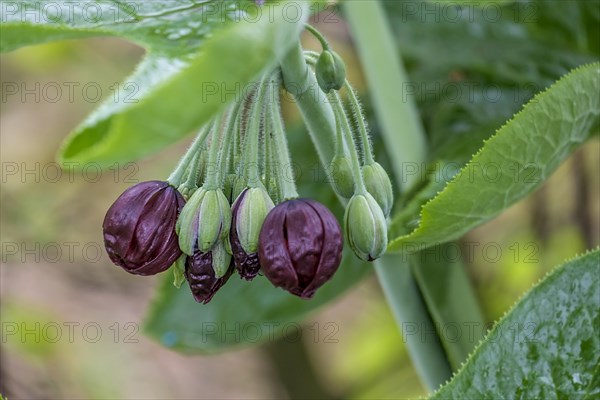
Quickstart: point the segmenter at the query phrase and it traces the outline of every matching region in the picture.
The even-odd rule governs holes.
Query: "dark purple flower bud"
[[[194,298],[197,302],[206,304],[211,301],[216,292],[224,285],[231,276],[235,269],[233,261],[231,257],[228,269],[223,276],[217,278],[213,264],[213,251],[206,252],[202,252],[197,249],[193,256],[188,256],[186,260],[185,275]]]
[[[312,297],[317,289],[332,277],[341,262],[343,243],[341,229],[339,224],[333,215],[325,206],[311,199],[296,199],[283,202],[272,209],[265,220],[260,234],[259,247],[259,257],[263,272],[268,279],[277,287],[281,287],[295,295],[307,299]]]
[[[182,253],[179,247],[175,226],[179,214],[185,203],[181,194],[167,182],[157,181],[149,181],[137,184],[127,189],[113,204],[108,210],[103,223],[104,242],[107,253],[113,262],[130,273],[140,275],[153,275],[167,270],[179,257]]]

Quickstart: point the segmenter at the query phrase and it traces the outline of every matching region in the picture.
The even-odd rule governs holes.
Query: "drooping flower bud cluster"
[[[130,273],[142,275],[153,275],[173,267],[176,287],[186,280],[196,302],[208,303],[235,272],[243,279],[250,281],[262,273],[274,285],[302,298],[309,298],[334,275],[341,262],[344,235],[336,218],[325,206],[311,199],[299,198],[294,181],[283,177],[282,169],[291,163],[280,105],[281,73],[278,68],[263,76],[256,86],[200,130],[196,139],[166,182],[153,181],[140,183],[126,190],[108,210],[103,226],[106,249],[112,261]],[[345,67],[341,58],[327,46],[321,55],[306,51],[306,63],[316,69],[314,73],[320,87],[331,100],[322,107],[333,107],[336,127],[335,153],[326,168],[330,174],[332,187],[346,205],[344,221],[346,239],[354,253],[363,260],[371,261],[384,254],[387,244],[387,219],[393,204],[392,187],[387,173],[373,158],[365,121],[355,93],[345,78]],[[346,88],[350,102],[350,118],[337,91]],[[360,145],[355,144],[355,136],[360,138]]]

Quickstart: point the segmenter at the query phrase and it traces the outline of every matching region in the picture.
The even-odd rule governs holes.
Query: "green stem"
[[[276,160],[276,153],[277,151],[274,144],[274,131],[272,117],[271,118],[272,111],[269,105],[267,108],[267,116],[265,126],[265,181],[267,190],[273,201],[277,205],[280,201],[280,187],[277,178],[280,171],[277,167]],[[274,102],[278,97],[278,93],[271,101]],[[278,91],[278,87],[272,89]]]
[[[262,78],[260,82],[254,98],[254,103],[250,112],[249,125],[247,132],[246,163],[248,164],[244,167],[249,169],[255,173],[248,177],[248,186],[252,188],[260,187],[259,145],[260,127],[265,104],[265,92],[267,84],[266,78]]]
[[[239,104],[234,104],[231,108],[226,114],[226,119],[225,128],[223,134],[221,151],[219,157],[219,165],[217,166],[219,175],[218,181],[220,184],[223,180],[227,172],[229,166],[228,161],[230,150],[233,144],[232,138],[236,125],[236,121],[239,108]]]
[[[265,119],[264,126],[264,132],[263,149],[264,153],[263,162],[263,169],[264,173],[265,185],[267,189],[271,186],[272,172],[272,168],[273,158],[271,146],[271,140],[272,124],[268,115]],[[272,102],[275,99],[271,99]]]
[[[361,136],[362,146],[364,154],[364,165],[370,165],[374,163],[373,153],[367,127],[363,115],[362,107],[359,102],[358,97],[354,89],[350,84],[348,80],[345,80],[345,87],[349,95],[350,103],[357,122],[359,132]],[[308,64],[314,67],[320,54],[312,51],[304,51],[306,58]],[[336,155],[340,155],[338,150],[340,150],[337,146],[338,142],[336,142]],[[336,138],[339,142],[339,137]]]
[[[325,37],[319,32],[316,28],[309,24],[305,24],[305,26],[306,30],[310,32],[321,44],[323,51],[325,51],[329,49],[329,44]]]
[[[299,41],[281,61],[281,67],[286,90],[294,95],[297,104],[300,110],[318,154],[321,164],[325,167],[329,166],[335,151],[336,126],[334,112],[326,100],[326,96],[319,87],[314,74],[309,70]]]
[[[189,148],[179,162],[175,169],[172,173],[167,179],[170,184],[175,187],[179,187],[186,170],[192,161],[196,153],[198,153],[206,138],[210,130],[208,127],[203,127]]]
[[[231,145],[229,150],[229,154],[227,162],[227,168],[230,172],[235,170],[238,159],[239,153],[240,131],[240,124],[242,103],[241,101],[238,105],[236,113],[235,112],[234,122],[232,126],[233,132],[233,136]]]
[[[369,136],[362,110],[358,97],[354,89],[346,79],[345,85],[355,119],[357,123],[359,132],[361,137],[364,162],[365,165],[370,165],[374,163],[373,153]]]
[[[413,99],[405,102],[399,101],[398,94],[408,80],[398,55],[398,51],[381,2],[372,2],[352,1],[344,3],[346,13],[352,29],[360,57],[363,62],[368,83],[372,94],[377,116],[381,124],[383,137],[387,148],[394,152],[391,158],[398,185],[402,180],[404,163],[415,163],[419,164],[425,160],[425,137]],[[446,354],[435,331],[432,320],[410,269],[406,255],[389,253],[375,263],[376,272],[385,295],[399,326],[403,330],[408,350],[417,371],[423,381],[430,390],[434,390],[451,377],[451,371]],[[417,324],[419,335],[407,335],[408,329],[415,327],[407,324]],[[409,180],[409,185],[417,182],[415,178]],[[433,334],[421,337],[424,332]]]
[[[207,165],[207,175],[204,186],[206,190],[214,190],[219,187],[218,182],[219,175],[218,166],[218,161],[219,151],[221,147],[220,144],[220,134],[222,131],[222,116],[218,116],[211,129],[213,133],[209,149],[209,153]]]
[[[331,99],[336,117],[338,132],[342,131],[349,149],[352,168],[352,174],[356,185],[355,190],[355,194],[366,194],[366,189],[361,171],[358,154],[354,140],[348,120],[345,114],[341,100],[337,92],[332,91],[328,97]]]
[[[180,187],[180,191],[183,189],[195,190],[198,178],[199,168],[202,161],[202,155],[201,151],[196,153],[193,158],[190,164],[189,173],[186,180]]]
[[[279,168],[279,173],[277,173],[278,180],[282,201],[297,198],[298,196],[297,188],[293,179],[289,180],[284,177],[281,171],[286,167],[291,166],[291,160],[287,143],[286,135],[279,106],[279,95],[276,91],[273,101],[269,105],[269,112],[273,128],[274,151],[274,155],[277,160],[276,164]],[[272,84],[277,85],[278,83],[276,79],[274,79]]]

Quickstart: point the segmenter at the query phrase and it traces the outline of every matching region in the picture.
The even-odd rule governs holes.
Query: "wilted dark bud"
[[[177,218],[185,203],[180,193],[166,182],[158,181],[149,181],[137,184],[127,189],[113,204],[108,210],[103,223],[104,244],[111,261],[132,274],[145,275],[153,275],[166,270],[178,259],[181,254],[175,229]]]
[[[363,166],[362,171],[365,184],[367,191],[372,195],[379,205],[386,217],[389,215],[393,206],[393,195],[392,186],[388,175],[381,165],[375,161],[373,164]]]
[[[177,222],[176,229],[179,236],[179,245],[181,249],[185,254],[192,255],[196,247],[203,252],[209,252],[217,242],[228,238],[231,221],[231,210],[227,199],[220,189],[212,190],[207,190],[200,187],[192,196],[183,209]]]
[[[232,208],[232,227],[230,233],[230,241],[237,270],[240,276],[247,280],[251,280],[258,274],[260,267],[258,256],[259,235],[264,221],[267,215],[274,206],[274,205],[267,192],[261,188],[250,188],[243,191],[236,200]]]
[[[332,277],[341,262],[343,242],[340,226],[331,212],[323,205],[313,200],[307,199],[296,199],[283,202],[272,209],[264,221],[259,240],[259,258],[263,273],[275,286],[280,287],[300,297],[307,299],[313,296],[316,290]]]
[[[213,251],[203,252],[196,250],[192,256],[187,257],[185,268],[185,276],[193,296],[197,302],[206,304],[212,299],[215,294],[227,281],[233,273],[235,268],[230,256],[222,249],[223,245],[217,245]],[[224,271],[224,273],[220,274],[215,273],[215,270]],[[224,262],[228,262],[227,266]]]
[[[350,198],[354,193],[354,180],[351,165],[349,159],[344,156],[335,156],[330,165],[330,177],[333,187],[337,194],[344,198]]]
[[[329,93],[332,89],[339,90],[343,87],[346,77],[346,70],[344,62],[338,54],[331,50],[324,50],[319,57],[316,64],[316,75],[319,86],[325,93]]]
[[[371,194],[367,192],[363,195],[356,195],[351,198],[347,206],[345,216],[345,227],[348,241],[355,254],[360,258],[366,261],[372,261],[384,254],[387,246],[387,226],[385,217],[380,207]]]

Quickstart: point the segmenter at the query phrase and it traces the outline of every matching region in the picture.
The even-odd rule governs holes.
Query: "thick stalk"
[[[417,371],[428,388],[434,389],[451,376],[450,369],[440,342],[435,333],[422,338],[420,332],[436,332],[410,270],[407,257],[400,255],[387,255],[375,262],[375,268],[389,304],[400,327],[405,323],[414,324],[419,327],[419,334],[406,335],[406,344]],[[333,140],[336,134],[336,128],[334,115],[331,105],[327,102],[320,102],[318,96],[309,95],[313,91],[307,90],[304,94],[296,97],[297,102],[323,165],[328,165],[334,154]],[[291,82],[299,82],[305,74],[299,63],[297,52],[293,49],[289,58],[282,60],[281,65],[285,80]],[[309,79],[317,85],[312,72]],[[361,4],[365,2],[356,1],[345,4]],[[398,143],[392,143],[390,148],[396,149]],[[302,57],[302,65],[307,66]]]
[[[328,167],[334,155],[336,134],[334,113],[324,94],[319,87],[314,74],[309,70],[299,41],[281,61],[281,66],[286,90],[293,95],[300,110],[318,154],[321,164]]]
[[[363,161],[365,165],[370,165],[374,163],[373,153],[369,136],[360,103],[354,89],[346,79],[345,85],[356,122],[362,143],[363,157]]]
[[[382,128],[383,137],[387,148],[393,152],[391,159],[398,185],[403,184],[403,168],[406,163],[415,163],[419,166],[425,159],[425,138],[414,101],[410,98],[404,102],[398,95],[408,80],[398,55],[398,50],[396,46],[381,2],[351,1],[344,4],[346,13],[352,29],[360,57],[365,67],[365,71],[373,99],[377,116]],[[423,381],[430,390],[434,390],[451,376],[451,370],[445,352],[435,331],[433,323],[410,269],[406,255],[384,255],[374,266],[388,302],[403,333],[408,350],[417,371]],[[407,335],[410,329],[416,326],[419,334]],[[407,181],[407,187],[417,182],[416,177]]]
[[[265,101],[265,93],[267,84],[266,77],[262,80],[261,80],[257,89],[250,115],[246,137],[246,160],[247,165],[244,166],[244,170],[250,171],[250,176],[247,177],[249,187],[255,188],[260,186],[259,145],[260,130],[261,124],[261,119],[264,111]]]
[[[226,112],[226,118],[227,120],[223,134],[221,149],[219,156],[219,163],[217,171],[219,175],[218,180],[220,186],[228,171],[229,161],[228,159],[231,148],[233,144],[232,138],[235,134],[235,128],[238,110],[239,109],[238,105],[234,105],[230,110]]]
[[[279,97],[276,93],[275,100],[269,106],[269,112],[273,128],[274,152],[274,156],[277,160],[276,164],[281,171],[291,165],[285,130],[283,124],[279,106]],[[282,172],[277,173],[279,186],[281,193],[281,200],[283,201],[293,199],[298,197],[296,186],[294,181],[282,176]]]
[[[211,127],[212,135],[211,142],[209,148],[207,167],[207,174],[204,186],[206,190],[215,190],[219,187],[218,180],[220,174],[218,168],[219,150],[220,152],[220,134],[222,131],[222,121],[223,119],[220,115],[213,124],[212,129]]]
[[[329,48],[329,44],[325,37],[315,28],[311,25],[309,24],[305,24],[305,26],[306,30],[310,32],[320,43],[322,47],[323,51],[328,50]]]

